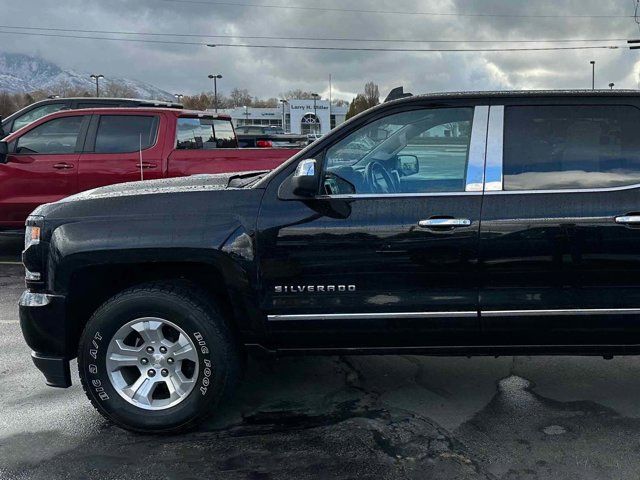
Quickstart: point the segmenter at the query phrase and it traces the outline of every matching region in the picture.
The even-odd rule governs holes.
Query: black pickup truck
[[[640,352],[640,92],[633,91],[452,93],[416,96],[382,104],[350,120],[272,172],[205,176],[124,184],[95,189],[37,209],[28,219],[24,254],[27,288],[20,301],[21,326],[35,363],[52,386],[70,386],[69,360],[78,357],[79,375],[90,400],[100,412],[120,426],[140,432],[172,432],[190,427],[207,414],[233,388],[247,352],[269,355],[405,353],[443,355],[570,354],[612,356]]]

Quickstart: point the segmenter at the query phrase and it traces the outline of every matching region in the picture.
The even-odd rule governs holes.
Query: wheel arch
[[[178,261],[169,259],[152,261],[129,262],[121,261],[99,262],[86,262],[77,268],[70,269],[64,278],[58,277],[56,288],[66,293],[67,322],[69,323],[67,346],[69,352],[75,352],[84,326],[94,312],[107,300],[120,292],[137,285],[157,281],[165,281],[188,282],[207,294],[218,306],[222,314],[228,319],[231,329],[238,340],[242,341],[245,337],[262,337],[264,325],[256,306],[250,303],[255,296],[250,293],[251,281],[246,272],[227,255],[219,251],[219,255],[210,255],[210,260],[195,259]]]

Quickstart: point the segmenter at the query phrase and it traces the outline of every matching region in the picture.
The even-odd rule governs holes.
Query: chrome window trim
[[[472,129],[470,138],[467,162],[465,191],[438,192],[425,192],[386,194],[358,194],[318,195],[314,198],[321,200],[338,199],[362,199],[393,198],[457,196],[482,195],[484,183],[485,158],[487,146],[487,131],[490,107],[485,105],[473,107],[474,111],[472,121]],[[470,179],[479,179],[481,182],[471,182]],[[455,107],[441,107],[444,108],[457,108]]]
[[[361,320],[394,319],[414,319],[446,316],[459,318],[478,317],[478,311],[442,311],[438,312],[398,312],[376,313],[349,313],[327,314],[299,314],[277,315],[267,315],[268,321],[295,321],[318,320]]]
[[[539,190],[511,190],[491,191],[487,191],[484,193],[493,195],[500,194],[551,194],[574,193],[587,193],[610,192],[629,190],[640,188],[640,184],[632,184],[630,185],[615,187],[588,188],[580,189],[561,189]]]
[[[459,196],[471,196],[482,195],[482,191],[478,192],[444,192],[422,193],[408,193],[386,194],[351,194],[329,195],[321,195],[314,197],[319,200],[340,199],[364,199],[387,198],[408,198],[412,197],[416,198],[423,197]]]
[[[489,120],[489,106],[476,106],[474,110],[468,155],[465,190],[467,192],[482,192],[484,183],[485,173],[485,159],[487,147],[487,132]]]
[[[489,112],[489,118],[487,136],[487,148],[485,164],[485,176],[484,191],[487,192],[503,191],[503,157],[504,135],[504,105],[498,105],[496,106],[491,106]]]

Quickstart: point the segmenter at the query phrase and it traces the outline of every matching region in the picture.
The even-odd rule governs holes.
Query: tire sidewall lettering
[[[199,389],[202,396],[206,396],[208,390],[211,383],[212,371],[212,363],[210,359],[206,357],[210,355],[210,351],[205,340],[203,335],[198,331],[192,332],[202,357],[202,363],[205,367],[202,370],[202,377]]]

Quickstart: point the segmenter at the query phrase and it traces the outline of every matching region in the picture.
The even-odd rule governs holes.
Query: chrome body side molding
[[[447,311],[445,312],[398,312],[376,313],[349,313],[327,314],[303,314],[281,315],[268,315],[268,321],[294,321],[317,320],[368,320],[391,319],[414,319],[436,317],[444,317],[448,316],[458,318],[477,317],[478,313],[475,311]]]
[[[301,321],[334,320],[369,320],[392,319],[413,319],[443,317],[461,318],[484,317],[536,316],[607,315],[640,314],[640,308],[621,308],[619,309],[558,309],[536,310],[493,310],[483,311],[479,313],[475,311],[444,311],[422,312],[397,312],[375,313],[353,313],[319,314],[291,314],[281,315],[275,314],[266,316],[269,321]]]

